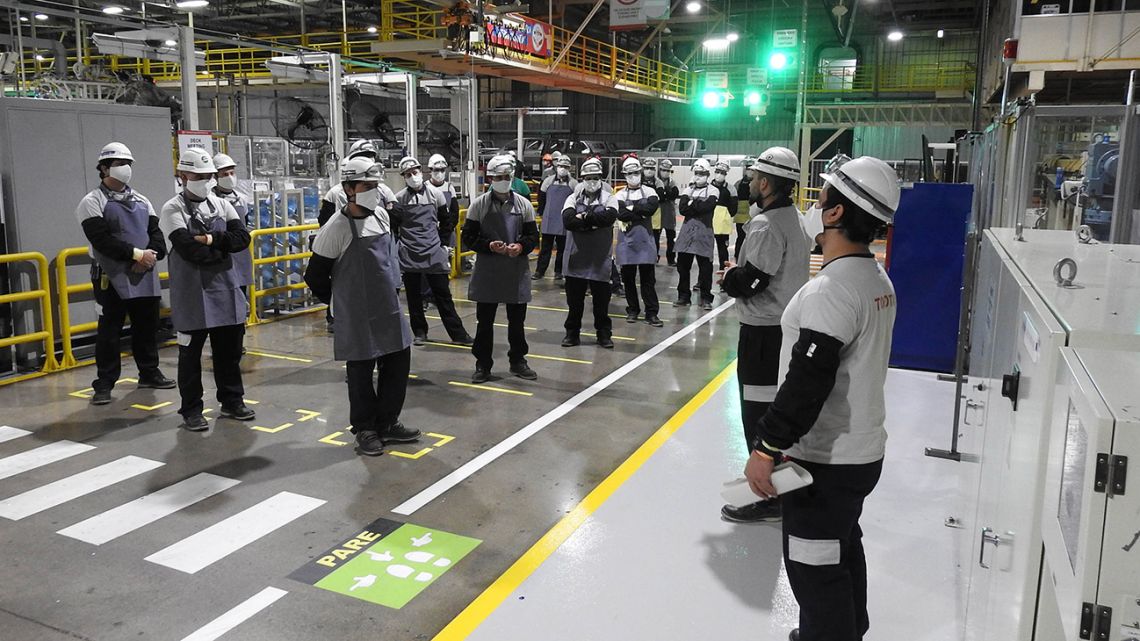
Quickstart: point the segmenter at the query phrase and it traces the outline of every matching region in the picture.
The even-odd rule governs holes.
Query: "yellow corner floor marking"
[[[533,354],[528,354],[526,358],[531,358],[543,360],[547,360],[571,363],[590,365],[594,363],[591,361],[575,359],[561,357],[545,356]]]
[[[661,447],[729,379],[737,364],[734,360],[675,414],[614,471],[592,491],[566,516],[549,531],[438,634],[432,641],[459,641],[466,638],[508,597],[532,574]]]
[[[284,423],[280,425],[272,428],[268,428],[260,426],[252,426],[251,429],[271,434],[276,433],[293,426],[293,423]]]
[[[154,411],[161,408],[171,405],[173,401],[167,401],[150,406],[139,404],[132,404],[131,407],[137,409],[147,411]]]
[[[202,413],[204,415],[211,413],[213,410],[213,408],[207,408],[203,410]]]
[[[408,377],[410,379],[417,379],[420,377],[417,375],[413,374],[409,374]]]
[[[612,335],[610,339],[617,341],[628,341],[633,342],[637,339],[630,337],[626,337],[622,336]],[[580,332],[584,336],[596,337],[596,334],[592,333],[584,332]]]
[[[259,404],[259,401],[250,399],[244,399],[244,403],[252,405],[256,405]]]
[[[337,437],[344,435],[346,433],[342,431],[336,431],[320,439],[319,442],[337,446],[344,446],[350,444],[343,441],[337,440]]]
[[[89,399],[93,396],[94,389],[90,387],[80,390],[74,391],[69,393],[70,396],[85,399]]]
[[[475,384],[453,381],[449,381],[449,385],[494,392],[503,393],[526,396],[533,396],[533,393],[486,385],[484,384]]]
[[[433,446],[433,447],[437,448],[447,444],[454,440],[456,438],[453,436],[430,432],[428,432],[423,435],[439,439]]]
[[[418,460],[434,449],[430,447],[425,447],[414,453],[410,454],[393,450],[387,451],[386,453],[396,457],[414,460]]]
[[[297,420],[299,422],[304,422],[321,415],[321,413],[309,410],[302,409],[298,409],[294,412],[303,416]]]
[[[249,350],[247,349],[246,354],[256,356],[302,363],[312,363],[314,360],[304,358],[274,354],[259,351]]]

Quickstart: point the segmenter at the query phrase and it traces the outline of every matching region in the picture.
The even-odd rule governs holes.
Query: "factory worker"
[[[653,228],[659,257],[660,255],[660,240],[663,231],[666,237],[666,257],[668,266],[676,266],[675,246],[676,232],[677,202],[679,198],[679,188],[673,179],[673,163],[668,159],[662,159],[657,165],[657,186],[654,187],[658,194],[660,202],[660,209],[653,221]],[[655,160],[649,157],[642,165],[649,171],[647,163],[651,163]]]
[[[782,496],[784,563],[791,588],[799,606],[799,628],[791,637],[800,641],[857,641],[869,631],[866,564],[859,521],[865,499],[880,480],[886,443],[884,390],[896,311],[895,293],[891,281],[868,247],[892,221],[901,196],[895,171],[878,158],[860,156],[820,176],[825,183],[818,207],[809,212],[805,227],[823,251],[824,268],[793,297],[782,317],[781,382],[773,403],[760,419],[745,474],[753,491],[761,497],[777,495],[770,476],[778,459],[790,458],[813,475],[811,487]]]
[[[318,217],[318,224],[322,226],[335,214],[341,211],[348,202],[343,187],[343,182],[331,186],[323,197]],[[343,162],[360,157],[370,159],[375,162],[378,160],[378,152],[375,146],[370,140],[362,139],[352,144]],[[395,199],[395,193],[385,183],[381,182],[377,186],[382,196],[381,201],[382,207],[387,208]],[[386,209],[383,215],[386,215]]]
[[[470,346],[472,341],[456,311],[449,287],[450,263],[446,244],[454,231],[457,219],[453,218],[446,198],[443,192],[426,183],[418,159],[406,157],[399,162],[398,168],[407,186],[396,194],[396,200],[389,213],[393,228],[398,231],[399,244],[398,255],[407,300],[414,345],[422,345],[427,341],[428,329],[422,298],[423,280],[427,282],[445,328],[453,343]]]
[[[591,158],[584,162],[580,170],[582,181],[575,192],[565,203],[562,210],[563,223],[567,231],[566,253],[562,259],[566,294],[569,311],[564,326],[567,332],[561,344],[566,347],[579,345],[586,293],[591,292],[597,345],[613,349],[612,322],[608,315],[611,287],[613,228],[617,215],[617,202],[608,188],[602,182],[602,165],[599,159]]]
[[[220,153],[214,156],[213,161],[218,173],[214,190],[215,195],[231,204],[238,216],[243,222],[247,229],[251,229],[251,210],[250,203],[237,191],[236,162],[228,155]],[[238,270],[239,282],[244,289],[253,283],[253,267],[251,250],[247,248],[246,250],[231,254]]]
[[[655,266],[657,255],[651,227],[652,218],[659,211],[659,200],[656,192],[652,187],[644,185],[643,166],[635,156],[623,161],[622,170],[626,180],[627,187],[617,193],[619,229],[616,256],[621,272],[626,298],[626,322],[638,321],[641,309],[639,304],[637,283],[640,275],[642,297],[645,305],[645,321],[652,326],[659,327],[664,325],[658,316],[659,302],[655,287]]]
[[[448,209],[448,215],[450,219],[459,222],[459,198],[454,187],[450,181],[448,164],[443,155],[435,154],[429,158],[428,167],[430,173],[429,184],[442,193],[447,203]],[[446,244],[449,248],[455,247],[455,234],[454,229]]]
[[[529,366],[525,357],[529,351],[524,330],[527,306],[531,299],[529,255],[538,244],[539,236],[534,210],[528,199],[511,190],[516,164],[511,156],[503,154],[494,157],[487,163],[486,178],[491,188],[472,202],[461,234],[463,245],[479,254],[470,279],[468,298],[477,303],[477,327],[472,353],[476,360],[476,369],[471,382],[478,384],[490,380],[493,363],[494,324],[498,306],[504,304],[507,312],[510,373],[525,380],[535,380],[538,376]]]
[[[748,199],[757,203],[762,210],[747,225],[738,266],[730,263],[720,282],[725,292],[737,300],[735,307],[740,318],[737,359],[738,387],[745,448],[756,441],[759,422],[776,395],[782,342],[781,319],[790,299],[808,281],[810,246],[802,226],[802,217],[791,201],[799,179],[800,163],[794,152],[784,147],[774,147],[764,151],[748,170],[753,177]],[[725,520],[742,523],[780,520],[780,508],[778,498],[741,507],[725,505],[720,512]]]
[[[715,240],[712,227],[714,212],[721,196],[720,190],[710,183],[711,168],[707,160],[697,159],[692,166],[693,182],[682,191],[679,200],[679,210],[684,220],[676,242],[678,282],[678,297],[675,306],[691,306],[690,274],[694,260],[698,263],[698,287],[701,295],[700,304],[707,310],[711,310],[713,299],[712,291],[713,263]]]
[[[511,190],[529,200],[531,196],[530,188],[522,178],[525,170],[525,166],[523,162],[517,158],[516,151],[510,150],[506,153],[513,161],[515,170],[515,174],[511,184]]]
[[[566,235],[562,220],[562,208],[566,201],[578,186],[578,182],[571,174],[571,161],[569,157],[561,155],[556,161],[555,174],[544,179],[539,189],[539,211],[542,217],[541,228],[541,245],[535,270],[532,279],[537,280],[543,277],[550,263],[553,251],[557,246],[557,256],[554,262],[554,281],[559,282],[563,280],[562,259],[565,247]]]
[[[737,206],[733,220],[737,234],[733,254],[733,260],[739,263],[739,257],[746,233],[745,227],[752,217],[758,213],[760,208],[754,201],[751,195],[750,187],[754,173],[751,168],[755,161],[753,157],[747,157],[744,162],[742,179],[735,186]]]
[[[542,168],[541,179],[543,179],[554,174],[555,173],[554,158],[553,154],[549,153],[544,153],[542,157]]]
[[[92,283],[98,314],[95,357],[96,377],[92,383],[92,404],[103,405],[112,402],[111,392],[121,374],[120,341],[122,327],[127,314],[131,319],[131,337],[133,357],[138,368],[138,388],[171,389],[176,383],[160,372],[157,339],[161,290],[156,264],[166,256],[166,247],[157,216],[149,200],[130,188],[133,159],[131,151],[122,143],[112,142],[103,147],[98,156],[96,167],[101,184],[85,196],[77,206],[76,216],[90,245]]]
[[[733,226],[733,217],[736,212],[737,200],[735,193],[729,186],[727,182],[727,175],[730,168],[726,161],[718,161],[713,168],[712,184],[721,192],[714,213],[713,226],[718,258],[716,265],[718,270],[723,268],[729,259],[728,244]]]
[[[387,217],[379,214],[383,207],[379,186],[381,170],[373,160],[363,157],[348,160],[342,170],[342,184],[347,204],[322,227],[314,242],[313,255],[305,272],[305,282],[319,299],[335,307],[338,319],[333,348],[335,360],[346,362],[350,420],[358,453],[369,456],[381,455],[385,444],[412,442],[420,436],[420,431],[403,426],[400,416],[405,400],[410,368],[412,332],[400,308],[398,289],[400,278],[396,246]]]
[[[160,219],[162,230],[171,243],[169,262],[171,309],[174,328],[178,333],[178,384],[181,396],[180,414],[185,428],[191,431],[204,431],[208,425],[203,415],[202,351],[208,337],[211,345],[214,377],[222,417],[245,421],[255,418],[254,412],[244,404],[244,391],[240,366],[245,325],[249,307],[241,288],[241,265],[233,256],[249,249],[250,234],[231,204],[212,193],[216,169],[210,155],[201,148],[189,148],[181,153],[177,166],[177,175],[181,185],[181,192],[163,205]]]

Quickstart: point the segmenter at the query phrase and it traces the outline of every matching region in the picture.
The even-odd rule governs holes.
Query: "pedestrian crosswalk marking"
[[[116,460],[6,499],[0,502],[0,516],[13,520],[19,520],[86,495],[162,466],[164,463],[134,456],[127,456]]]
[[[287,591],[272,587],[267,587],[236,606],[188,636],[181,641],[214,641],[240,624],[286,595]]]
[[[0,425],[0,443],[6,442],[12,440],[31,434],[29,431],[5,425]]]
[[[70,441],[58,441],[27,451],[0,459],[0,480],[58,461],[95,449],[94,446]]]

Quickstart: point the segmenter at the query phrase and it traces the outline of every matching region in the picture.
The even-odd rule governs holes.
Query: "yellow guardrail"
[[[470,250],[464,251],[462,248],[462,229],[466,221],[467,208],[461,208],[459,212],[459,219],[456,228],[456,244],[451,259],[451,268],[450,279],[456,279],[463,275],[462,266],[462,259],[475,255],[476,251]]]
[[[45,349],[44,364],[39,372],[7,378],[0,381],[1,386],[56,371],[60,368],[55,355],[54,344],[54,330],[50,291],[48,287],[49,267],[45,256],[38,252],[22,252],[18,253],[0,255],[0,263],[5,264],[16,262],[34,262],[37,268],[37,281],[41,287],[21,292],[16,292],[0,295],[0,306],[23,301],[39,300],[42,320],[40,331],[14,335],[6,338],[0,338],[0,349],[24,343],[43,342]]]
[[[973,62],[955,61],[909,64],[862,65],[847,67],[817,68],[807,74],[805,92],[811,94],[836,93],[896,93],[969,90],[973,88],[976,76],[976,66]],[[798,75],[793,73],[770,75],[769,93],[791,94],[798,92]]]
[[[800,211],[806,211],[807,208],[819,201],[819,196],[823,188],[800,187],[799,192],[798,204]]]
[[[263,297],[270,296],[306,289],[307,285],[303,281],[269,288],[262,290],[257,288],[255,276],[248,290],[250,312],[246,324],[255,325],[264,322],[258,315],[258,300]],[[307,224],[254,230],[250,233],[251,237],[250,251],[254,252],[255,242],[260,237],[272,235],[319,230],[319,225],[315,223]],[[276,256],[266,256],[252,259],[253,275],[256,276],[258,266],[298,260],[306,260],[313,255],[311,251],[304,251]]]

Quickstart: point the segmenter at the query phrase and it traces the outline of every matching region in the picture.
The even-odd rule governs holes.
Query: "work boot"
[[[358,453],[367,456],[379,456],[384,453],[383,442],[377,432],[372,430],[364,430],[356,433],[356,444],[355,448]]]
[[[626,320],[627,323],[634,323],[638,321],[639,316],[640,312],[636,311],[627,311]]]
[[[477,366],[471,380],[472,384],[481,384],[490,380],[491,376],[491,367]]]
[[[525,380],[535,380],[538,378],[537,373],[530,368],[526,360],[521,360],[510,365],[510,373]]]
[[[147,376],[140,375],[137,385],[138,389],[171,389],[176,387],[176,381],[166,377],[158,370]]]
[[[678,297],[673,306],[680,307],[687,307],[691,305],[691,300],[682,297]]]
[[[100,391],[95,391],[92,396],[90,402],[93,405],[106,405],[112,403],[112,397],[111,390],[102,390]]]
[[[713,308],[713,299],[707,299],[703,301],[701,306],[703,310],[707,311],[711,311]]]
[[[419,439],[422,433],[419,430],[406,427],[398,420],[381,433],[381,439],[384,445],[391,443],[408,443],[413,442]]]
[[[545,275],[541,272],[537,272],[537,271],[532,274],[531,278],[534,282],[535,281],[541,280],[544,276]]]
[[[240,404],[230,407],[223,406],[220,411],[221,418],[230,418],[241,421],[249,421],[255,419],[255,412],[243,403],[238,403]]]
[[[572,347],[580,345],[580,336],[576,333],[572,333],[568,332],[564,337],[561,342],[561,347]]]
[[[415,334],[413,340],[413,345],[417,346],[421,346],[425,345],[428,337],[424,334]]]
[[[192,432],[200,432],[208,429],[208,422],[200,413],[187,416],[184,414],[182,427]]]
[[[469,346],[473,345],[473,338],[469,334],[465,334],[460,337],[452,339],[452,343],[459,345]]]
[[[724,520],[735,523],[779,522],[783,519],[778,498],[762,501],[758,501],[748,505],[738,507],[730,505],[722,506],[721,515]]]
[[[561,272],[555,272],[554,276],[554,280],[556,283],[560,283],[564,280],[563,276]]]
[[[654,327],[662,327],[663,323],[657,315],[648,315],[645,320],[648,324]]]
[[[614,349],[614,343],[612,339],[608,334],[598,333],[596,340],[596,342],[600,347],[608,349]]]

